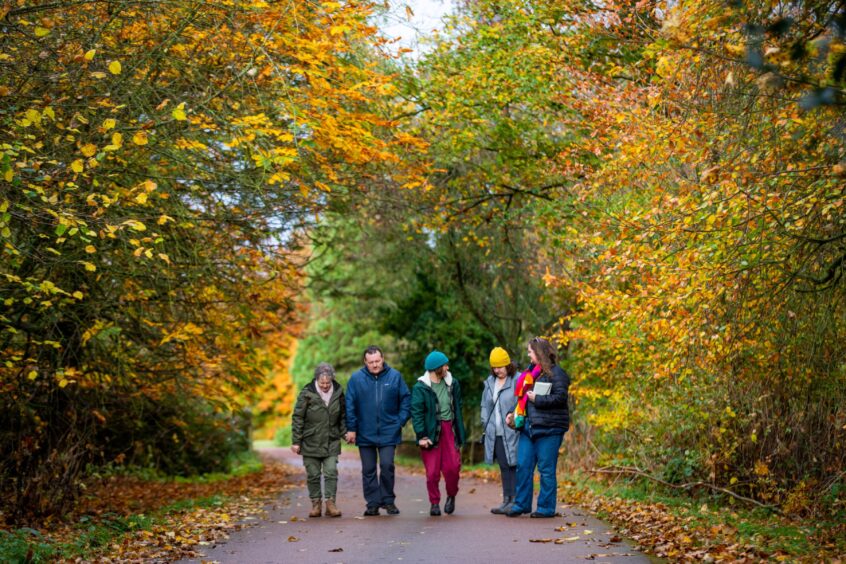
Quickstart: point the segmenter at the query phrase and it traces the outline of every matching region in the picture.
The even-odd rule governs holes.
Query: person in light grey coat
[[[481,403],[481,420],[485,451],[485,462],[491,465],[495,459],[500,467],[503,492],[503,501],[501,505],[490,510],[495,514],[506,514],[516,495],[516,480],[517,446],[520,432],[506,425],[506,415],[515,409],[517,399],[514,393],[515,377],[517,369],[504,349],[497,347],[492,350],[490,355],[491,373],[485,381]]]

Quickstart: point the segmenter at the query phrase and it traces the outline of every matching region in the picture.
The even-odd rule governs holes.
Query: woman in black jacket
[[[528,353],[531,363],[528,369],[519,376],[514,392],[518,399],[517,409],[506,416],[506,423],[512,426],[516,425],[520,430],[517,453],[517,471],[516,498],[507,515],[512,518],[528,512],[534,518],[546,518],[555,516],[557,493],[556,471],[559,449],[565,433],[569,427],[568,398],[569,376],[557,363],[557,354],[548,340],[534,337],[528,344]],[[540,474],[540,488],[536,511],[532,512],[533,481],[535,466]]]

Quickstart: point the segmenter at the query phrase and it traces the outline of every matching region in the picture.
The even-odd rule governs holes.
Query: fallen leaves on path
[[[737,541],[736,532],[727,526],[705,528],[695,524],[692,518],[682,518],[671,513],[666,505],[659,503],[648,503],[616,498],[607,498],[579,488],[565,485],[564,490],[567,502],[578,504],[593,513],[612,522],[622,534],[636,542],[639,548],[660,557],[683,562],[758,562],[766,560],[784,561],[789,558],[787,554],[779,552],[766,553],[755,548]],[[620,536],[614,535],[609,540],[613,543],[623,541]]]
[[[176,510],[163,516],[150,528],[128,532],[102,548],[102,555],[96,557],[96,562],[157,561],[169,561],[203,556],[198,551],[228,539],[231,533],[248,526],[267,516],[267,506],[284,491],[296,486],[290,483],[291,468],[266,458],[262,470],[246,475],[211,483],[195,484],[142,480],[128,477],[112,477],[90,487],[88,496],[82,500],[74,512],[73,519],[61,523],[43,524],[41,533],[54,542],[71,542],[79,533],[76,523],[82,518],[92,524],[117,516],[126,516],[151,513],[183,500],[221,496],[221,501],[202,507],[186,505],[186,509]]]

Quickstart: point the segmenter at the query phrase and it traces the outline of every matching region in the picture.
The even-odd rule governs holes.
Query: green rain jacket
[[[292,444],[301,446],[300,455],[319,458],[341,454],[341,439],[346,432],[345,403],[344,393],[340,384],[333,380],[333,392],[328,406],[324,403],[317,390],[316,383],[312,381],[302,389],[297,399],[292,417]]]

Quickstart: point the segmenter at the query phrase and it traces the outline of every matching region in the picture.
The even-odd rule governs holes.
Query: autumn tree
[[[417,69],[404,116],[413,116],[409,125],[432,143],[433,189],[422,197],[437,212],[421,224],[445,232],[455,225],[488,225],[494,221],[528,233],[522,252],[538,249],[535,275],[544,281],[551,311],[560,313],[558,339],[569,351],[579,418],[602,448],[595,463],[637,466],[673,481],[701,480],[800,510],[832,492],[843,468],[843,399],[842,312],[843,140],[839,130],[844,61],[841,7],[825,3],[619,2],[538,2],[468,2]]]
[[[255,399],[254,391],[265,375],[262,347],[287,346],[297,327],[302,233],[335,198],[351,198],[368,190],[362,180],[375,173],[407,182],[415,173],[400,165],[398,153],[409,138],[393,139],[385,109],[394,86],[369,60],[381,43],[369,23],[366,4],[231,2],[220,4],[182,2],[6,3],[0,12],[4,28],[0,60],[3,189],[0,193],[0,238],[1,248],[0,383],[3,399],[0,444],[3,500],[19,511],[46,512],[72,499],[85,464],[91,461],[153,462],[173,472],[205,471],[225,465],[227,449],[197,435],[194,430],[218,425],[224,438],[236,423],[229,414]],[[213,453],[182,456],[211,444]]]

